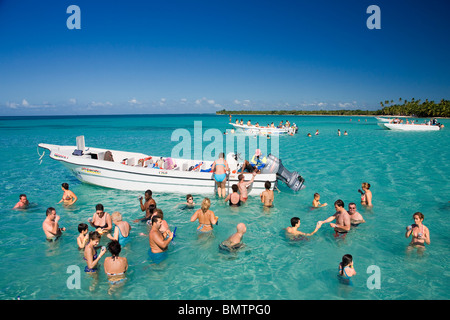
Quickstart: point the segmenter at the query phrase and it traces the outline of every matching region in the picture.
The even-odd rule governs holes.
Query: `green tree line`
[[[250,115],[345,115],[350,116],[350,115],[399,116],[433,117],[450,117],[450,101],[442,99],[439,103],[436,103],[427,99],[423,101],[412,98],[411,101],[399,99],[399,103],[396,103],[392,100],[386,100],[380,103],[381,109],[374,111],[355,109],[357,110],[279,110],[265,111],[245,110],[233,111],[224,109],[216,112],[216,114],[222,115],[231,115],[235,114]]]

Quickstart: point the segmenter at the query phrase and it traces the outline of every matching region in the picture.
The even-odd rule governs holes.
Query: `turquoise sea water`
[[[128,222],[144,215],[140,211],[138,197],[144,193],[108,189],[80,183],[69,171],[46,155],[40,165],[37,143],[75,145],[75,136],[85,135],[86,145],[111,149],[168,155],[177,143],[171,141],[172,132],[179,128],[193,129],[194,121],[202,121],[203,131],[214,127],[222,131],[229,129],[227,116],[202,115],[154,116],[133,116],[0,118],[0,143],[3,156],[0,207],[0,299],[96,299],[150,299],[154,300],[265,299],[450,299],[450,289],[448,218],[450,211],[450,120],[440,120],[447,127],[439,132],[397,132],[381,129],[372,117],[284,116],[238,116],[262,124],[288,119],[300,127],[298,136],[279,138],[281,160],[288,170],[297,170],[305,179],[305,189],[295,194],[280,182],[280,192],[275,192],[275,207],[266,212],[262,208],[257,195],[240,208],[231,208],[218,198],[212,197],[212,209],[221,220],[212,235],[199,237],[196,232],[197,223],[188,222],[194,211],[178,209],[175,205],[185,200],[183,194],[153,194],[172,230],[177,226],[177,236],[170,246],[168,258],[159,265],[153,265],[147,260],[148,238],[138,234],[147,232],[147,226],[132,223],[131,242],[120,252],[130,263],[127,280],[123,285],[111,288],[101,267],[97,278],[83,272],[85,264],[76,244],[77,225],[93,215],[96,203],[103,203],[107,212],[120,211]],[[333,202],[341,198],[347,207],[349,202],[355,202],[366,223],[351,230],[345,239],[335,239],[333,230],[326,224],[307,241],[288,241],[282,229],[290,225],[290,217],[301,217],[301,231],[311,232],[318,220],[323,220],[334,213]],[[405,227],[413,222],[412,214],[418,211],[425,215],[424,224],[430,228],[431,243],[423,254],[405,251],[410,240],[404,237]],[[56,243],[46,243],[42,227],[46,209],[52,205],[61,217],[60,224],[68,230]],[[233,233],[239,221],[248,225],[244,238],[245,248],[234,254],[225,254],[218,251],[218,244]],[[356,274],[350,287],[337,280],[337,269],[342,256],[348,253],[353,255]],[[58,203],[62,195],[60,184],[67,181],[79,199],[74,206],[67,208]],[[363,182],[370,182],[374,206],[371,211],[360,206],[358,190]],[[81,268],[80,289],[68,289],[67,280],[73,273],[66,272],[71,265]],[[367,282],[372,273],[366,272],[371,265],[379,266],[381,289],[368,289]],[[32,205],[28,210],[11,210],[21,193],[26,193]],[[327,207],[311,211],[310,206],[315,192],[319,192]],[[337,129],[348,131],[348,136],[337,136]],[[195,203],[200,203],[203,195],[194,195]],[[313,135],[318,128],[319,136]]]

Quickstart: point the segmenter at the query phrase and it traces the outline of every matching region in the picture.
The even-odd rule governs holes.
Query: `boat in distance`
[[[442,127],[438,125],[418,124],[411,124],[395,123],[391,123],[381,122],[377,124],[383,128],[396,131],[439,131]]]
[[[78,136],[76,146],[68,146],[39,143],[39,147],[50,151],[50,158],[60,162],[82,182],[103,187],[123,190],[142,191],[150,189],[154,192],[181,193],[186,194],[214,194],[216,190],[214,176],[211,171],[211,167],[214,161],[199,161],[188,159],[177,159],[169,157],[153,156],[141,153],[121,151],[90,147],[84,147],[84,136]],[[279,180],[287,184],[292,190],[297,191],[304,188],[304,179],[296,171],[290,172],[282,165],[281,160],[272,155],[268,155],[266,164],[255,177],[253,183],[248,189],[248,195],[258,195],[265,190],[264,183],[270,180],[273,190]],[[231,186],[238,183],[239,168],[243,164],[238,162],[238,156],[230,152],[226,157],[230,170],[226,185],[228,192],[232,192]],[[253,174],[244,172],[245,181],[251,180]]]
[[[250,135],[285,135],[285,134],[289,135],[293,135],[297,133],[298,129],[296,126],[286,127],[265,127],[252,125],[248,125],[233,123],[228,123],[231,125],[237,130],[235,131],[240,131]]]

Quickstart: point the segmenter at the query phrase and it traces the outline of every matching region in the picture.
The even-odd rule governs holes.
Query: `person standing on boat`
[[[68,183],[62,183],[61,187],[63,191],[63,195],[62,198],[58,203],[64,202],[64,204],[68,206],[73,204],[77,201],[77,197],[70,189],[69,191],[69,187]]]
[[[150,190],[146,190],[144,195],[145,199],[145,201],[143,204],[143,196],[139,197],[141,211],[147,211],[148,207],[149,209],[150,204],[153,204],[155,207],[156,209],[156,203],[154,199],[152,197],[152,191]]]
[[[216,182],[217,190],[219,197],[226,197],[227,190],[226,187],[227,174],[230,170],[227,162],[224,158],[224,154],[222,151],[219,155],[219,159],[214,162],[211,168],[211,171],[214,172],[214,178]]]

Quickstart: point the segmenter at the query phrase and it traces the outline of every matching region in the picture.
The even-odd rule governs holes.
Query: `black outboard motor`
[[[281,160],[271,154],[267,155],[267,161],[265,166],[261,169],[261,173],[265,174],[266,173],[272,173],[276,172],[277,178],[287,184],[289,188],[295,191],[301,190],[305,188],[304,182],[304,178],[295,171],[291,173],[282,165]]]

